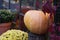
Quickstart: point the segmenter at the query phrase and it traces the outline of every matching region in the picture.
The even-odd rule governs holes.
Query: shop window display
[[[55,13],[56,7],[54,5],[52,5],[53,3],[48,3],[48,0],[44,0],[42,1],[42,0],[30,0],[28,1],[28,0],[21,0],[22,3],[21,3],[21,9],[20,9],[20,0],[8,0],[8,1],[3,1],[4,3],[3,3],[3,7],[4,9],[9,9],[12,10],[13,12],[17,12],[17,18],[16,18],[17,27],[16,28],[18,27],[18,29],[20,29],[27,32],[28,31],[29,34],[29,40],[45,40],[46,37],[49,40],[48,38],[50,37],[51,40],[53,39],[53,40],[55,40],[55,38],[59,38],[56,36],[56,34],[54,34],[55,33],[55,24],[53,22],[49,30],[49,34],[47,33],[43,35],[39,35],[39,36],[37,34],[34,34],[27,30],[25,27],[25,25],[23,21],[23,18],[26,12],[29,10],[31,10],[33,9],[36,10],[36,9],[39,10],[39,9],[42,9],[42,11],[47,12],[52,14],[52,13]],[[45,10],[44,8],[46,8]],[[47,5],[49,5],[47,6]],[[48,9],[46,10],[46,9]],[[50,0],[51,1],[51,0]],[[47,4],[46,4],[47,3]],[[54,7],[53,7],[54,6]],[[43,9],[42,8],[43,8]],[[50,16],[51,16],[51,15]],[[54,31],[54,32],[53,32]],[[47,34],[47,35],[46,35]]]

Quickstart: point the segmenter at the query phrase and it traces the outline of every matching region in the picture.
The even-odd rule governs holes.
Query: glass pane
[[[9,0],[3,0],[3,6],[5,9],[9,9]]]
[[[34,0],[22,0],[22,5],[29,6],[33,6],[34,2]]]
[[[19,9],[19,0],[10,0],[10,9],[13,11],[19,11],[16,9]]]
[[[2,9],[3,8],[2,3],[3,5],[3,0],[0,0],[0,9]]]

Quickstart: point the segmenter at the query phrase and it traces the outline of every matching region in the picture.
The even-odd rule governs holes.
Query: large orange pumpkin
[[[25,26],[26,24],[27,29],[33,33],[39,34],[43,34],[46,33],[49,26],[48,27],[49,23],[49,14],[47,12],[45,15],[43,11],[33,10],[29,10],[29,11],[25,13],[24,20]]]

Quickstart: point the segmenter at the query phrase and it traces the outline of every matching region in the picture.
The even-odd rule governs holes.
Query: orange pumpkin
[[[21,8],[21,12],[25,14],[27,11],[33,9],[32,7],[28,6],[22,6]]]
[[[48,27],[49,23],[49,15],[51,14],[46,13],[46,15],[42,12],[44,11],[33,10],[29,10],[29,11],[25,13],[24,20],[25,26],[26,24],[27,29],[33,33],[39,34],[43,34],[47,32]]]

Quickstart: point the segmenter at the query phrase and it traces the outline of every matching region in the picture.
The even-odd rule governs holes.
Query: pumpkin
[[[27,11],[33,9],[32,7],[28,6],[22,6],[21,8],[21,12],[25,14]]]
[[[34,10],[30,10],[26,12],[24,16],[24,22],[28,30],[33,33],[38,34],[42,34],[46,33],[48,28],[49,22],[49,15],[51,14],[46,13],[45,15],[43,11]]]

